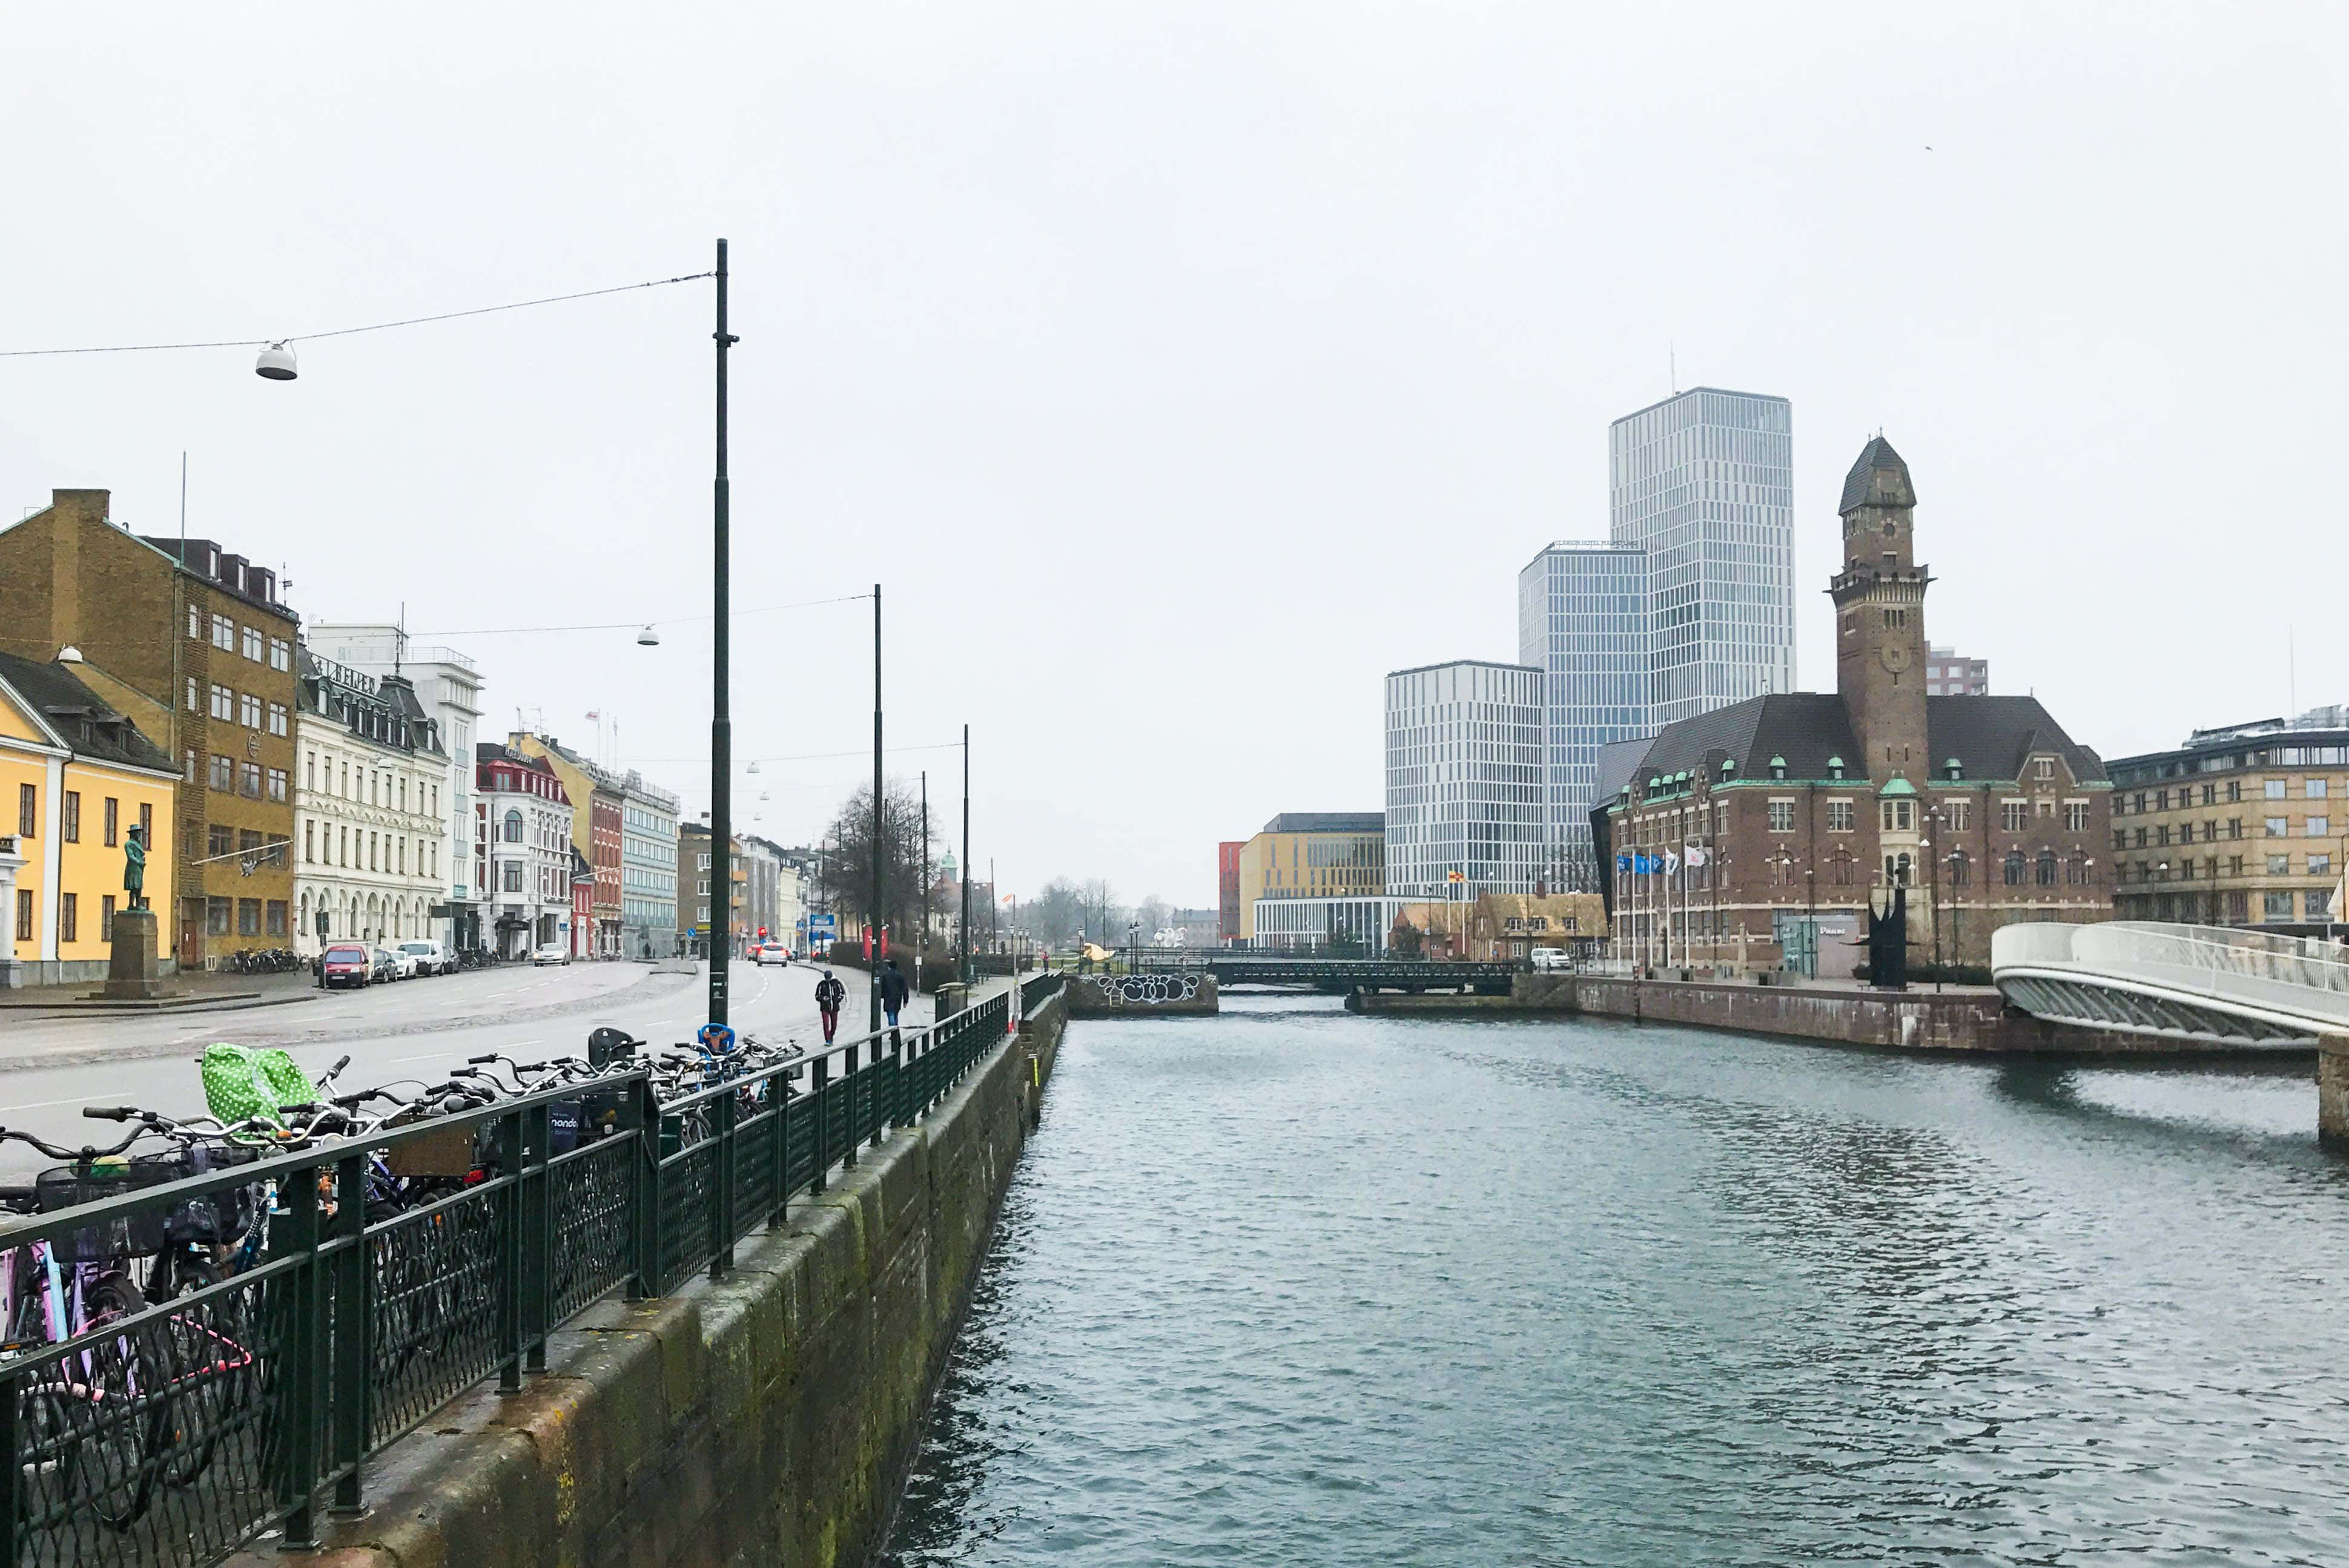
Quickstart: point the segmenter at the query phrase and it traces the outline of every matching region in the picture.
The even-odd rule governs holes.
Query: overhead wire
[[[307,334],[197,342],[137,344],[47,348],[0,349],[0,357],[39,356],[253,346],[311,341],[417,325],[423,325],[662,286],[713,277],[712,271],[505,304]]]
[[[693,615],[616,623],[552,626],[498,628],[480,628],[443,631],[421,631],[405,634],[409,640],[433,638],[605,630],[629,630],[647,626],[677,625],[713,620],[715,614],[707,612]],[[734,610],[729,613],[737,617],[792,609],[870,600],[870,592],[831,598]]]

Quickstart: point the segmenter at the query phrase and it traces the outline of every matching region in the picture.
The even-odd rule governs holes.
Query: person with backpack
[[[895,1030],[898,1026],[900,1013],[910,993],[909,984],[898,967],[897,959],[886,959],[885,968],[877,979],[881,1003],[887,1026]]]
[[[824,1040],[827,1045],[833,1042],[841,1008],[845,1000],[845,987],[827,967],[823,972],[814,995],[821,1016]]]

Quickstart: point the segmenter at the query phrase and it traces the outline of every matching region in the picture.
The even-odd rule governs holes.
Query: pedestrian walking
[[[910,987],[895,959],[892,958],[886,961],[885,968],[877,978],[882,1006],[887,1026],[893,1029],[898,1026],[900,1012],[910,992]]]
[[[824,1040],[828,1046],[833,1042],[841,1008],[845,999],[845,987],[834,975],[832,970],[825,968],[815,990],[815,997],[820,1012]]]

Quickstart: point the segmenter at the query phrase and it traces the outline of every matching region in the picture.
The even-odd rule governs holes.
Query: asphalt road
[[[613,1024],[658,1046],[685,1042],[706,1016],[707,973],[659,975],[634,963],[585,963],[543,968],[501,967],[318,995],[279,1006],[246,1009],[0,1020],[0,1128],[20,1129],[67,1148],[119,1139],[119,1127],[82,1118],[81,1106],[130,1104],[181,1119],[206,1111],[195,1061],[209,1042],[282,1047],[314,1075],[347,1052],[354,1059],[338,1082],[347,1091],[411,1079],[440,1081],[471,1057],[497,1050],[523,1061],[583,1053],[591,1030]],[[730,965],[730,1021],[738,1030],[772,1039],[821,1040],[812,994],[819,972],[802,965],[766,967]],[[55,1161],[14,1140],[0,1143],[0,1176],[14,1180]],[[864,975],[844,967],[836,972],[849,991],[842,1034],[862,1033],[867,1006]],[[928,1021],[930,999],[916,997],[904,1022]]]

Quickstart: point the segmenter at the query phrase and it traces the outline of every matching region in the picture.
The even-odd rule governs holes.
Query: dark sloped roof
[[[1722,751],[1735,761],[1739,778],[1767,778],[1773,757],[1784,757],[1789,778],[1826,779],[1830,757],[1843,758],[1850,779],[1863,778],[1865,770],[1842,698],[1832,694],[1792,693],[1760,696],[1677,722],[1658,734],[1640,766],[1666,774],[1700,768],[1710,752]]]
[[[1294,812],[1279,814],[1270,820],[1262,830],[1268,833],[1381,833],[1384,827],[1384,811],[1369,812]]]
[[[1839,515],[1847,514],[1857,507],[1868,504],[1914,507],[1916,499],[1907,464],[1880,434],[1869,441],[1847,476],[1837,510]],[[1876,482],[1879,474],[1892,476],[1889,481],[1880,489]]]
[[[1943,778],[1946,761],[1956,757],[1969,779],[2019,779],[2024,758],[2034,751],[2052,751],[2063,757],[2077,781],[2103,780],[2108,776],[2097,753],[2074,741],[2034,697],[2026,696],[1957,696],[1927,698],[1928,727],[1931,752],[1930,778]]]
[[[177,772],[171,758],[70,672],[68,665],[35,662],[0,653],[0,676],[36,710],[36,716],[58,732],[76,754],[94,760]]]
[[[1740,779],[1767,779],[1773,758],[1784,757],[1789,779],[1828,779],[1830,759],[1841,757],[1847,779],[1857,781],[1872,777],[1840,695],[1794,692],[1754,698],[1668,726],[1628,768],[1622,759],[1637,748],[1607,749],[1595,803],[1603,807],[1636,772],[1650,769],[1661,775],[1699,769],[1714,751],[1734,759]],[[2033,696],[1958,696],[1926,698],[1930,756],[1921,766],[1903,770],[1916,783],[1946,778],[1946,761],[1955,757],[1967,779],[2021,778],[2025,757],[2048,750],[2062,756],[2077,781],[2103,780],[2107,775],[2098,754],[2075,742]]]

